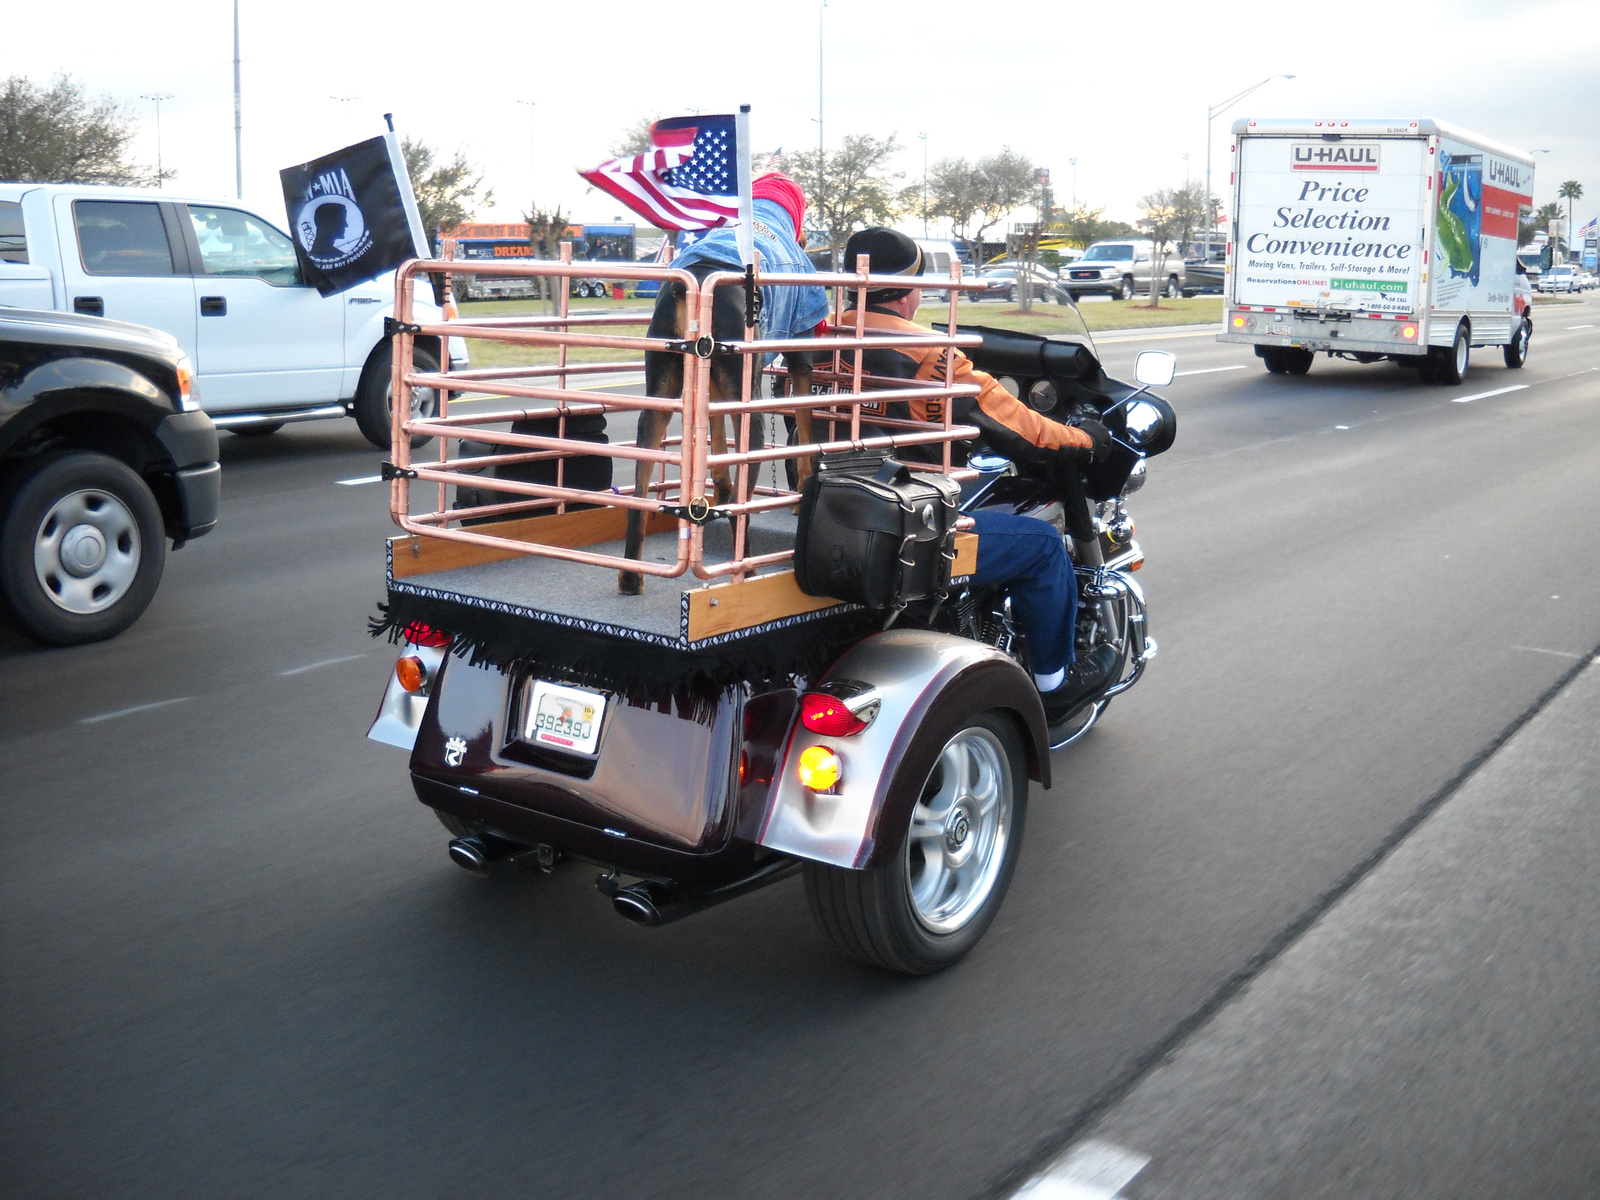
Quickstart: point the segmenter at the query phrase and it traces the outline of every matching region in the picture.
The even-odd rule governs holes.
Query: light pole
[[[1223,101],[1208,107],[1206,147],[1205,212],[1207,243],[1209,254],[1210,239],[1215,227],[1211,188],[1211,125],[1215,117],[1236,103],[1266,84],[1280,78],[1288,80],[1296,77],[1292,74],[1276,74],[1260,81]]]
[[[927,180],[928,174],[928,133],[924,131],[917,134],[923,143],[923,160],[922,209],[924,232],[924,239],[928,238]]]
[[[164,185],[164,173],[162,159],[160,101],[173,98],[172,94],[159,93],[141,94],[141,98],[155,102],[155,111],[157,142],[157,184],[158,188]]]
[[[233,1],[233,80],[236,156],[236,197],[242,201],[242,134],[241,101],[240,38],[238,0]]]
[[[1072,184],[1072,208],[1075,213],[1077,209],[1076,192],[1076,168],[1078,161],[1074,156],[1068,160],[1071,168]]]
[[[819,74],[818,97],[818,142],[819,158],[818,164],[819,182],[823,171],[824,127],[823,123],[824,111],[824,13],[828,6],[826,0],[822,0],[819,9],[819,37],[818,56]]]

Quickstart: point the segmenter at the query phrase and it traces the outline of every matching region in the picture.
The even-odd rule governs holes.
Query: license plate
[[[1290,325],[1286,323],[1270,323],[1267,327],[1267,333],[1273,335],[1288,335],[1292,332]]]
[[[524,740],[578,754],[591,755],[596,753],[606,702],[604,695],[542,680],[534,680],[531,684],[525,719]]]

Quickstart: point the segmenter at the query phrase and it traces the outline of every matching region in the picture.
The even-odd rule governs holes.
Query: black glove
[[[1089,435],[1093,445],[1087,450],[1079,450],[1078,453],[1083,456],[1079,460],[1082,465],[1089,465],[1104,462],[1112,451],[1114,444],[1111,433],[1101,422],[1091,419],[1085,419],[1077,423],[1076,428]]]

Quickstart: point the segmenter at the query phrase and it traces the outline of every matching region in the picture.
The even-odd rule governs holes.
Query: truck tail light
[[[451,635],[421,622],[412,622],[405,627],[403,635],[407,641],[414,645],[434,648],[449,646],[453,639]]]
[[[395,668],[395,675],[402,688],[409,693],[416,694],[424,689],[428,681],[428,670],[420,657],[409,655],[400,657]]]
[[[1245,325],[1246,321],[1245,317],[1241,315],[1235,315],[1232,322],[1235,328],[1239,328],[1242,329]]]
[[[812,791],[825,792],[833,790],[839,782],[842,772],[840,759],[833,750],[822,746],[814,746],[806,748],[799,757],[797,773],[801,784]]]
[[[1418,331],[1414,325],[1408,324],[1402,328],[1402,337],[1408,340],[1415,340]]]

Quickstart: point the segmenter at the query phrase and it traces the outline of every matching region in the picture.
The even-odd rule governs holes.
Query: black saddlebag
[[[915,601],[944,598],[951,577],[960,486],[942,474],[913,470],[892,460],[863,455],[825,456],[802,490],[793,566],[798,585],[807,595],[832,597],[876,610],[898,610]]]

